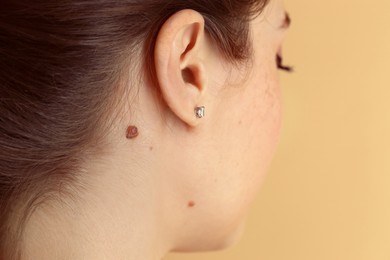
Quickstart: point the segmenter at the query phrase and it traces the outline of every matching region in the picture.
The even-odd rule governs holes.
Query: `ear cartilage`
[[[205,107],[203,106],[199,107],[196,107],[195,109],[195,113],[197,118],[203,118],[205,115]]]
[[[137,137],[139,133],[138,132],[138,128],[135,126],[130,126],[127,128],[126,137],[128,139],[132,139]]]

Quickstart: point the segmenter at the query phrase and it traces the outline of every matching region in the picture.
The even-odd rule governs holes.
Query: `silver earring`
[[[203,118],[205,115],[205,107],[203,106],[199,107],[196,107],[195,109],[195,113],[197,118]]]

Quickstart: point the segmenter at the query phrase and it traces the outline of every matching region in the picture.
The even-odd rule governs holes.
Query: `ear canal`
[[[184,69],[183,68],[182,73],[183,81],[192,85],[198,85],[197,79],[195,74],[197,69],[188,67]]]

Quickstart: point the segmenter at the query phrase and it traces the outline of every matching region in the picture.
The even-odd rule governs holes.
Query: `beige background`
[[[390,260],[390,0],[365,1],[361,0],[324,1],[316,0],[286,0],[286,6],[291,14],[293,25],[286,42],[284,52],[286,62],[294,65],[296,73],[282,75],[285,117],[281,143],[272,167],[252,210],[245,234],[241,242],[233,248],[222,252],[185,255],[173,253],[164,260],[253,260]]]

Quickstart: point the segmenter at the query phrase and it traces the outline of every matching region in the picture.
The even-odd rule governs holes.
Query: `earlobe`
[[[196,11],[187,9],[178,12],[171,16],[163,25],[160,30],[156,41],[155,50],[155,57],[156,79],[164,100],[167,105],[174,114],[182,121],[188,125],[194,127],[199,123],[199,114],[195,108],[204,106],[203,102],[206,89],[207,77],[204,61],[205,46],[204,21],[203,17]]]

